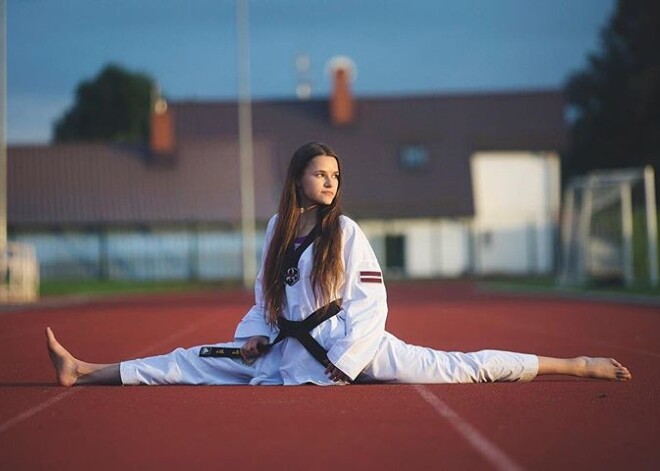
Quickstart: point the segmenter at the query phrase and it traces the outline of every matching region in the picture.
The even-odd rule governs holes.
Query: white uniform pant
[[[376,380],[403,383],[470,383],[510,381],[530,381],[538,374],[538,357],[534,355],[497,350],[485,350],[469,353],[440,351],[425,347],[408,344],[386,332],[372,361],[362,372],[367,376]]]
[[[372,361],[363,371],[364,379],[387,382],[404,383],[466,383],[508,381],[530,381],[538,374],[538,356],[497,350],[484,350],[472,353],[446,352],[408,344],[386,332]],[[200,347],[180,348],[168,354],[123,362],[119,365],[123,384],[179,384],[224,385],[259,384],[277,385],[283,383],[279,370],[280,352],[276,345],[269,353],[249,364],[240,359],[198,357]],[[216,346],[235,347],[240,346],[240,342],[220,344]]]

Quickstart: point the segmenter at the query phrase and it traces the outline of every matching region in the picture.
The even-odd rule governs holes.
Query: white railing
[[[39,268],[35,251],[33,247],[27,244],[11,242],[5,246],[0,248],[0,303],[23,303],[34,302],[38,299],[39,287]]]

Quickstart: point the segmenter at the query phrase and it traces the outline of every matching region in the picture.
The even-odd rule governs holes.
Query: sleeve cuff
[[[341,358],[333,358],[336,356],[332,354],[332,350],[328,354],[328,359],[338,368],[344,373],[352,380],[353,380],[358,376],[361,371],[361,368],[357,368],[352,362],[348,361],[346,357]]]
[[[260,336],[271,337],[272,329],[265,324],[260,322],[241,322],[238,326],[236,330],[234,335],[235,339],[239,339],[248,338],[255,336]]]

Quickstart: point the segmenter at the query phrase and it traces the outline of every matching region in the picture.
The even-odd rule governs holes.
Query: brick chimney
[[[152,153],[160,154],[173,152],[175,147],[172,112],[168,108],[167,103],[162,98],[157,101],[151,114],[151,127],[150,148]]]
[[[330,64],[333,86],[330,104],[330,116],[332,124],[336,126],[344,126],[354,124],[356,114],[355,105],[351,89],[351,84],[355,70],[355,66],[352,60],[347,57],[340,56],[332,59]]]
[[[174,125],[173,112],[168,107],[167,103],[156,89],[154,93],[153,103],[150,120],[151,128],[149,149],[151,156],[153,162],[157,162],[170,163],[174,161],[176,148],[174,129]]]

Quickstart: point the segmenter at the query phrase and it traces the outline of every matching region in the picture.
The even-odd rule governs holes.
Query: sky
[[[598,50],[600,33],[614,10],[616,0],[250,0],[250,31],[251,92],[254,99],[294,98],[299,77],[294,62],[299,53],[308,55],[312,65],[304,77],[312,83],[312,98],[329,95],[328,60],[337,55],[349,56],[358,68],[353,86],[356,96],[389,96],[561,88],[570,74],[586,66],[588,54]],[[7,0],[7,136],[9,144],[46,143],[51,139],[53,123],[73,102],[78,83],[92,78],[109,62],[115,63],[135,71],[145,72],[157,80],[168,100],[233,100],[238,95],[235,0]]]

